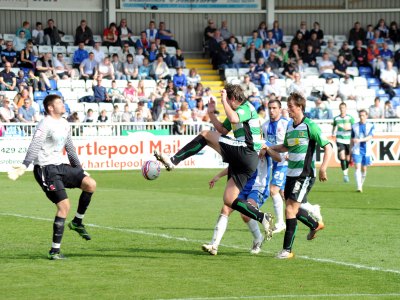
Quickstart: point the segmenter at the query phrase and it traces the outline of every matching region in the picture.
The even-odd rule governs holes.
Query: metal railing
[[[203,130],[214,130],[213,125],[209,123],[201,122],[188,122],[184,123],[170,122],[130,122],[128,123],[70,123],[72,136],[75,137],[91,137],[122,136],[127,136],[139,131],[144,131],[159,135],[197,135]],[[0,139],[5,139],[17,137],[30,137],[34,134],[37,123],[0,123]],[[400,134],[400,119],[380,119],[378,120],[367,120],[375,124],[375,133],[388,135],[393,134],[397,135]],[[323,133],[330,136],[332,130],[332,120],[313,120],[320,126]]]

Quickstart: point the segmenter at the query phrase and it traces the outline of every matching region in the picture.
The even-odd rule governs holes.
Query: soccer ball
[[[143,165],[141,171],[142,169],[142,174],[145,179],[150,180],[154,180],[158,178],[160,174],[160,165],[155,161],[146,161]]]

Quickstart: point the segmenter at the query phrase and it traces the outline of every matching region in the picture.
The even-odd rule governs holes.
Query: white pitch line
[[[160,300],[218,300],[241,299],[266,299],[273,298],[271,299],[281,298],[300,298],[298,297],[307,298],[320,298],[343,297],[383,297],[394,296],[398,297],[400,294],[398,293],[390,293],[386,294],[322,294],[306,295],[308,294],[300,295],[275,295],[253,296],[240,296],[234,297],[236,296],[218,297],[210,297],[188,298],[175,298],[157,299]]]
[[[95,228],[108,230],[113,231],[125,232],[144,235],[180,241],[186,242],[199,243],[204,243],[204,241],[200,240],[189,239],[184,237],[177,237],[166,234],[161,234],[149,232],[141,230],[129,229],[112,227],[93,224],[85,224],[86,226]],[[333,260],[334,259],[314,258],[308,256],[296,255],[297,258],[318,262],[334,264],[359,269],[374,271],[385,272],[389,273],[400,274],[400,270],[389,269],[385,269],[380,267],[375,267]],[[53,222],[53,219],[39,217],[29,216],[19,214],[9,213],[1,213],[0,211],[0,215],[7,216],[29,219],[35,220],[48,221]],[[247,248],[231,245],[221,244],[221,246],[234,249],[247,250]],[[266,251],[262,252],[269,253],[271,252]]]

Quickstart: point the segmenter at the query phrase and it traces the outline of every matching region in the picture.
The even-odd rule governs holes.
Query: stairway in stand
[[[201,82],[204,88],[208,87],[211,89],[212,93],[217,99],[217,109],[220,113],[219,118],[220,122],[224,120],[226,116],[222,105],[220,101],[220,91],[223,87],[224,83],[221,79],[218,73],[218,70],[213,70],[212,64],[211,64],[209,59],[205,58],[185,58],[186,64],[186,69],[196,68],[198,73],[201,77]]]

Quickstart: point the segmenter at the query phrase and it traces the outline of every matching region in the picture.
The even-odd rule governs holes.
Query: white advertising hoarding
[[[234,10],[236,9],[241,10],[245,9],[252,10],[259,10],[261,7],[261,0],[148,0],[150,1],[142,0],[121,0],[121,9],[150,9],[153,7],[157,7],[157,9],[170,9],[177,10],[175,9],[186,10],[219,10],[223,9],[230,10]]]

